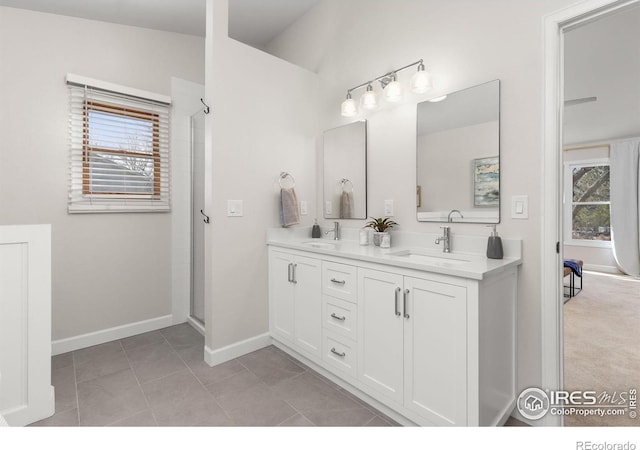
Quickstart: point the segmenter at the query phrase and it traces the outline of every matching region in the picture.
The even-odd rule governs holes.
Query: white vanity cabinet
[[[348,390],[401,421],[421,425],[472,426],[500,425],[507,419],[515,404],[517,266],[521,263],[518,258],[501,262],[479,260],[480,269],[463,276],[448,270],[410,267],[396,263],[374,248],[362,256],[363,251],[355,246],[348,254],[349,244],[341,243],[342,258],[337,251],[305,251],[271,245],[269,249],[270,311],[271,334],[276,345],[320,371]]]
[[[368,386],[397,403],[438,425],[466,425],[466,287],[369,269],[359,269],[358,274],[359,309],[360,313],[358,327],[359,379]]]
[[[287,252],[272,250],[269,254],[269,287],[270,309],[270,327],[272,335],[277,338],[294,345],[307,356],[320,357],[322,346],[321,319],[322,306],[321,293],[321,261],[317,259],[308,257],[295,252]]]

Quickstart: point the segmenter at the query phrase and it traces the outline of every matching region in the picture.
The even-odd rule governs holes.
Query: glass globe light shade
[[[360,100],[361,107],[368,110],[372,110],[377,108],[379,104],[378,101],[378,96],[371,85],[368,85],[366,91],[362,96]]]
[[[420,64],[417,72],[413,76],[410,83],[411,88],[412,92],[419,94],[427,92],[432,88],[432,82],[431,77],[429,73],[425,71],[424,65]]]
[[[402,100],[404,90],[402,85],[399,83],[394,74],[393,80],[386,85],[384,89],[384,96],[386,101],[391,102],[398,102]]]
[[[352,99],[350,94],[348,94],[346,100],[342,102],[341,107],[341,115],[347,117],[351,117],[355,116],[358,112],[358,107],[356,102]]]

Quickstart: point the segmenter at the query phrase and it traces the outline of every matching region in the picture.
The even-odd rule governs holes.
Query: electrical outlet
[[[326,201],[325,204],[325,214],[332,214],[332,202],[330,201]]]
[[[386,217],[390,217],[394,215],[394,201],[392,200],[385,200],[384,205],[384,214]]]
[[[300,203],[300,213],[303,217],[304,216],[308,215],[308,206],[307,201],[303,200]]]

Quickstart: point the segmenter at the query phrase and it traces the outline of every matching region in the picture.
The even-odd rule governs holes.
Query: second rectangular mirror
[[[324,219],[367,219],[366,174],[367,125],[365,121],[360,121],[325,131],[323,135],[323,203]]]
[[[490,82],[452,93],[417,105],[417,221],[442,222],[500,223],[500,83],[498,79]]]

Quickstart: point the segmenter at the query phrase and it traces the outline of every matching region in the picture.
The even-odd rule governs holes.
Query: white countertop
[[[451,253],[443,253],[441,248],[427,245],[436,239],[429,234],[407,233],[402,237],[396,232],[392,233],[399,243],[386,249],[371,245],[363,246],[355,239],[334,240],[330,239],[313,239],[304,231],[283,231],[275,229],[268,231],[267,245],[336,257],[346,258],[452,276],[481,280],[487,276],[521,264],[521,240],[503,239],[505,258],[499,260],[486,258],[485,254],[479,252],[483,240],[486,250],[486,237],[457,236],[458,250]],[[353,238],[355,233],[342,231],[346,238]]]

